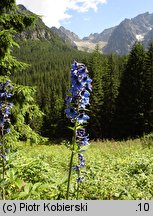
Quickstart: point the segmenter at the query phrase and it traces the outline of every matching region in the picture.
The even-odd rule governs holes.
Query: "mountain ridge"
[[[58,44],[62,44],[64,46],[68,46],[82,51],[91,52],[95,49],[97,43],[101,52],[105,54],[114,53],[120,55],[124,55],[129,53],[133,45],[136,41],[140,41],[147,47],[149,42],[153,36],[153,13],[145,12],[146,13],[139,14],[135,17],[130,19],[125,18],[122,22],[115,26],[104,30],[100,33],[93,33],[86,37],[80,40],[79,36],[67,29],[62,26],[60,28],[52,27],[50,28],[45,25],[40,17],[36,15],[38,18],[35,25],[34,29],[29,29],[18,35],[16,37],[22,40],[28,39],[39,40],[47,40],[54,43]],[[19,13],[35,14],[29,11],[22,5],[18,5],[19,9]]]
[[[126,19],[121,22],[115,29],[111,35],[108,41],[108,44],[104,47],[103,52],[106,53],[114,52],[120,55],[124,55],[128,53],[131,49],[133,45],[136,41],[139,41],[146,45],[148,43],[145,41],[145,37],[153,28],[153,13],[151,14],[148,13],[150,12],[145,12],[147,13],[140,14],[137,16],[131,19]],[[151,40],[151,38],[147,39],[150,40]]]
[[[101,50],[104,54],[115,53],[119,55],[124,55],[129,53],[134,43],[137,41],[144,42],[142,43],[146,46],[153,36],[153,13],[146,12],[141,14],[140,14],[133,18],[129,19],[125,18],[119,25],[106,29],[105,29],[100,33],[93,33],[88,36],[83,38],[82,41],[77,35],[77,40],[72,37],[70,38],[69,39],[70,35],[66,33],[68,32],[66,31],[70,31],[65,29],[64,34],[65,32],[65,38],[67,35],[67,41],[70,40],[71,44],[75,43],[78,49],[81,50],[91,52],[95,47],[97,43],[98,45]],[[74,34],[76,39],[76,34],[73,33]],[[71,34],[72,35],[72,31]]]

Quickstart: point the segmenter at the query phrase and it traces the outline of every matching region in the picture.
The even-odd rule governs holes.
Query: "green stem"
[[[76,199],[79,200],[79,193],[80,183],[78,181],[77,186],[77,194]]]
[[[79,190],[80,184],[81,183],[77,182],[77,194],[76,198],[78,201],[79,197]],[[80,176],[80,168],[78,171],[78,179]],[[79,164],[79,160],[78,158],[78,162]]]
[[[5,178],[5,158],[6,157],[2,158],[2,200],[5,200],[5,188],[4,184]],[[2,130],[1,128],[2,132],[2,135],[1,133],[2,137],[2,155],[6,154],[5,153],[5,150],[3,137],[4,133],[4,129],[2,126]]]
[[[74,153],[74,149],[76,142],[76,128],[77,124],[76,126],[77,122],[75,122],[74,130],[74,134],[72,139],[72,143],[73,147],[72,145],[72,151],[70,160],[69,171],[68,177],[67,192],[66,199],[69,200],[69,195],[70,185],[71,179],[72,169],[73,161]]]
[[[69,170],[68,181],[67,190],[67,194],[66,199],[69,200],[69,195],[70,183],[72,170],[73,159],[74,153],[73,150],[71,154],[70,165]]]
[[[5,178],[5,163],[3,158],[2,166],[2,170],[3,168],[2,173],[2,200],[5,200],[5,188],[4,184]]]

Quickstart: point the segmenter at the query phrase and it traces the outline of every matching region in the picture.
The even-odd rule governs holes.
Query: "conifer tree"
[[[102,125],[103,123],[101,117],[101,111],[103,103],[103,100],[104,96],[102,83],[103,81],[103,72],[102,61],[103,63],[102,55],[99,51],[99,48],[98,45],[92,55],[91,60],[91,70],[90,68],[92,74],[91,77],[93,81],[92,83],[93,87],[93,92],[91,96],[91,108],[90,106],[91,114],[91,118],[89,122],[91,129],[90,127],[91,133],[91,137],[92,135],[95,139],[100,138],[102,137],[102,133],[103,133],[102,129]]]
[[[4,80],[4,76],[7,79],[12,77],[15,71],[20,71],[24,70],[27,66],[26,64],[19,61],[12,55],[12,48],[19,45],[14,40],[15,33],[21,33],[22,31],[33,23],[36,17],[34,16],[28,16],[25,14],[21,14],[17,12],[17,6],[15,0],[0,1],[0,80]],[[13,123],[11,132],[8,137],[11,136],[11,141],[14,138],[18,139],[19,138],[24,137],[24,140],[30,139],[33,141],[38,141],[39,136],[32,130],[31,125],[34,129],[34,119],[42,115],[38,107],[35,103],[33,94],[30,94],[34,91],[28,87],[15,84],[13,84],[13,101],[14,105],[12,111],[12,123]]]
[[[152,40],[149,45],[149,46],[146,57],[145,65],[144,82],[144,110],[145,126],[144,131],[145,133],[149,133],[153,131],[153,40]]]
[[[107,138],[112,138],[113,128],[113,121],[116,108],[116,100],[118,95],[118,91],[120,80],[119,81],[120,73],[118,66],[118,64],[119,66],[117,57],[115,54],[111,54],[107,57],[107,61],[104,74],[103,82],[104,100],[103,106],[101,112],[103,124],[104,124],[103,129],[104,137]]]
[[[123,138],[132,137],[139,136],[137,135],[142,135],[144,130],[144,119],[143,96],[144,74],[145,60],[145,56],[146,54],[144,48],[141,43],[136,43],[133,47],[129,55],[128,61],[126,65],[125,70],[123,75],[119,92],[118,102],[117,117],[117,125],[118,135]]]

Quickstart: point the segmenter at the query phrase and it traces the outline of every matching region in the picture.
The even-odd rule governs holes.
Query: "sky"
[[[104,29],[112,27],[117,25],[126,18],[132,18],[142,13],[148,12],[153,14],[153,0],[16,0],[16,4],[22,4],[29,10],[37,14],[42,16],[44,23],[49,27],[56,26],[58,29],[61,25],[77,34],[81,38],[87,36],[91,33],[101,33]]]

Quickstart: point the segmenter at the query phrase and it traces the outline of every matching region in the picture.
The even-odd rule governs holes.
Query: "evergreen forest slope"
[[[153,128],[153,124],[151,114],[153,93],[152,92],[153,81],[151,79],[153,71],[152,64],[152,44],[150,44],[149,51],[145,51],[143,45],[139,42],[134,44],[128,56],[119,56],[115,54],[101,55],[98,45],[92,54],[79,51],[71,46],[67,41],[62,40],[58,35],[46,26],[39,17],[34,26],[25,31],[21,35],[16,35],[16,39],[20,45],[20,49],[14,48],[14,55],[22,61],[31,65],[26,71],[16,71],[12,78],[16,82],[23,85],[36,86],[37,90],[36,98],[40,108],[45,114],[42,122],[37,122],[40,124],[39,133],[52,139],[63,138],[68,138],[70,133],[67,127],[70,124],[66,118],[64,113],[65,105],[65,99],[66,93],[69,87],[70,79],[69,71],[74,60],[85,63],[88,68],[90,75],[93,80],[93,92],[91,96],[90,116],[90,120],[88,128],[91,138],[97,139],[110,138],[124,138],[141,136],[145,133],[150,133]],[[31,13],[22,6],[20,6],[20,13]]]

